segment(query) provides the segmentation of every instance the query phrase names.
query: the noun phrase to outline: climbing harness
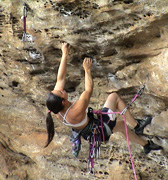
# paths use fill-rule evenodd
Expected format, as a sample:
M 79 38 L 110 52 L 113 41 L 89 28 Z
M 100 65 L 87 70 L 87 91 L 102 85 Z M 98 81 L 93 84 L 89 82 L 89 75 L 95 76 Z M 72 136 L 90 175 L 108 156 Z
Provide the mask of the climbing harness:
M 93 134 L 90 138 L 89 145 L 90 143 L 90 148 L 88 162 L 88 167 L 90 172 L 94 174 L 94 158 L 95 158 L 99 157 L 100 153 L 100 149 L 101 143 L 103 140 L 103 142 L 105 142 L 105 138 L 103 125 L 103 121 L 102 114 L 117 114 L 121 115 L 124 121 L 125 127 L 126 136 L 127 142 L 130 158 L 133 171 L 135 180 L 137 180 L 136 172 L 135 169 L 132 156 L 131 153 L 131 151 L 129 143 L 128 130 L 126 122 L 126 119 L 124 115 L 125 114 L 127 110 L 131 105 L 138 97 L 142 95 L 143 91 L 144 91 L 145 85 L 143 85 L 143 86 L 136 94 L 132 100 L 126 107 L 122 112 L 108 112 L 96 111 L 92 111 L 92 113 L 96 114 L 100 114 L 101 119 L 101 128 L 102 140 L 101 142 L 101 139 L 100 136 L 98 136 L 100 139 L 97 139 L 97 131 L 98 130 L 93 128 Z
M 26 42 L 27 38 L 26 28 L 26 24 L 27 12 L 26 4 L 24 2 L 23 15 L 23 37 L 22 38 L 23 42 Z

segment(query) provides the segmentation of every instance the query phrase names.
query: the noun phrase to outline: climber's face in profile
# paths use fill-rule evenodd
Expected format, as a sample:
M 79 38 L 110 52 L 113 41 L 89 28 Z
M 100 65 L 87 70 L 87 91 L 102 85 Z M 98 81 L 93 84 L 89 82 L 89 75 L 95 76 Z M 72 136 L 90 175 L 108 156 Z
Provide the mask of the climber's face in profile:
M 68 95 L 66 91 L 62 89 L 60 90 L 53 90 L 52 93 L 66 100 L 68 99 Z

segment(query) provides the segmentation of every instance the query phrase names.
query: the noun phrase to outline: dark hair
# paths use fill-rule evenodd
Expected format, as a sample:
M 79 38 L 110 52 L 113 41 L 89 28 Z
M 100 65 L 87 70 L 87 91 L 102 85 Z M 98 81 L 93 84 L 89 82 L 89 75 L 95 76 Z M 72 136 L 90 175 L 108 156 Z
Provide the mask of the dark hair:
M 49 112 L 48 111 L 46 119 L 46 123 L 48 138 L 47 142 L 45 146 L 46 148 L 49 145 L 52 140 L 54 136 L 54 123 L 52 118 L 51 113 L 52 112 L 56 114 L 61 111 L 64 107 L 62 104 L 62 101 L 65 99 L 52 93 L 50 93 L 46 101 L 46 104 L 48 108 Z

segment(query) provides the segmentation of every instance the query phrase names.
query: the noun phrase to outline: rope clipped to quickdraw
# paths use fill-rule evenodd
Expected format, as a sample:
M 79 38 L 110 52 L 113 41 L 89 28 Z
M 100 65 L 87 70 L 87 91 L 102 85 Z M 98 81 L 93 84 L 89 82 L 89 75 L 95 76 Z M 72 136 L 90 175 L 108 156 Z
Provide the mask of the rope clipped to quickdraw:
M 137 97 L 141 96 L 145 88 L 145 83 L 142 87 L 142 88 L 139 89 L 139 90 L 134 97 L 130 103 L 125 107 L 121 113 L 121 115 L 125 114 L 127 110 L 131 105 L 137 98 Z
M 26 4 L 24 2 L 23 15 L 23 37 L 22 38 L 23 42 L 26 42 L 27 38 L 26 28 L 26 24 L 27 12 Z

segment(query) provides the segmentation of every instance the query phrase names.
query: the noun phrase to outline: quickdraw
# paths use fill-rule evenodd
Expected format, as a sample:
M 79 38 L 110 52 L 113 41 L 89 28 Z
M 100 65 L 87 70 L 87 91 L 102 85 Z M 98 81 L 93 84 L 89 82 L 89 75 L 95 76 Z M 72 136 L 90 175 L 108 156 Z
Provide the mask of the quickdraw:
M 93 174 L 94 174 L 94 158 L 99 158 L 100 154 L 101 138 L 101 134 L 97 126 L 95 125 L 92 130 L 92 134 L 89 138 L 89 154 L 87 166 L 87 169 L 89 169 L 89 172 Z
M 121 115 L 124 115 L 129 107 L 130 107 L 132 103 L 136 100 L 138 96 L 141 96 L 145 88 L 145 85 L 143 85 L 142 88 L 139 89 L 139 90 L 134 97 L 130 103 L 125 107 L 121 113 Z
M 27 36 L 26 29 L 26 25 L 27 11 L 26 5 L 24 2 L 23 15 L 23 29 L 24 29 L 23 33 L 23 37 L 22 38 L 23 42 L 26 42 Z

